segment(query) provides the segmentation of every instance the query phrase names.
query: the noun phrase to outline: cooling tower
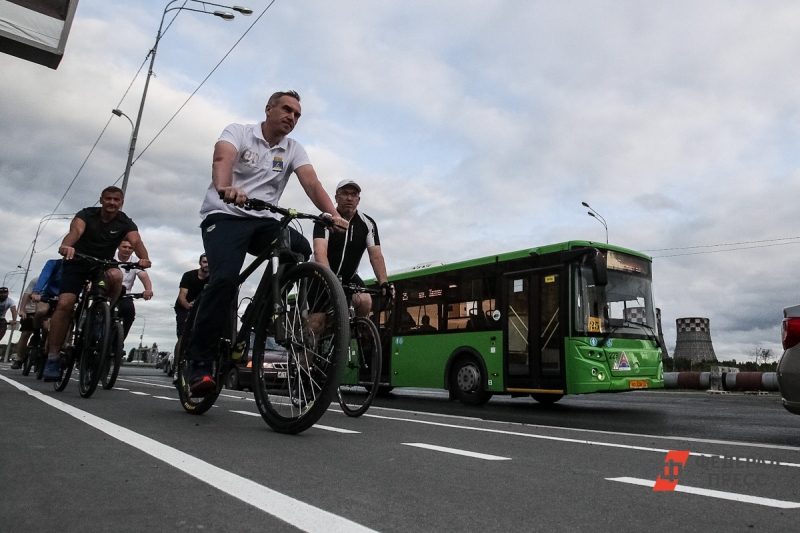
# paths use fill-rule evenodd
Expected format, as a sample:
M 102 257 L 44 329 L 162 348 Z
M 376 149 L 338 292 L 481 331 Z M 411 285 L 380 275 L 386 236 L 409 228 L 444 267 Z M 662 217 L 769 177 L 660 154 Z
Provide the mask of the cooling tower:
M 707 362 L 716 362 L 717 359 L 713 349 L 710 331 L 709 318 L 690 317 L 676 319 L 677 333 L 677 339 L 673 356 L 676 361 L 680 359 L 688 360 L 694 363 Z

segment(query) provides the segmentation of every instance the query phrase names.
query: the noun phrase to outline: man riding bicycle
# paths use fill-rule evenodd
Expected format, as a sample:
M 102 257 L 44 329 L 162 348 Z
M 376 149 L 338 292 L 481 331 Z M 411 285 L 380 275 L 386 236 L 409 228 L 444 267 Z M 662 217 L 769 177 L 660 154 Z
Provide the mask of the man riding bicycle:
M 300 97 L 295 91 L 275 92 L 269 99 L 265 109 L 266 120 L 258 124 L 232 124 L 225 128 L 215 145 L 212 166 L 212 180 L 200 210 L 202 237 L 210 268 L 210 281 L 198 301 L 192 335 L 184 357 L 190 362 L 189 381 L 190 393 L 197 397 L 211 393 L 217 387 L 212 374 L 212 366 L 231 303 L 236 295 L 237 279 L 247 253 L 257 254 L 266 249 L 279 234 L 280 223 L 270 211 L 246 211 L 240 207 L 251 196 L 277 205 L 292 172 L 296 175 L 306 194 L 319 210 L 332 214 L 334 223 L 345 230 L 348 223 L 336 213 L 332 202 L 322 186 L 303 147 L 287 136 L 294 128 L 301 115 Z M 291 248 L 308 259 L 311 253 L 309 242 L 298 232 L 291 228 Z
M 74 310 L 78 295 L 96 267 L 91 263 L 74 257 L 76 253 L 112 261 L 117 248 L 124 239 L 130 242 L 139 259 L 139 266 L 146 269 L 151 265 L 148 253 L 140 237 L 136 224 L 121 211 L 124 201 L 123 191 L 117 187 L 111 186 L 102 191 L 100 199 L 100 207 L 89 207 L 78 212 L 71 222 L 69 232 L 62 241 L 59 252 L 64 258 L 58 301 L 51 323 L 48 341 L 48 359 L 46 363 L 43 377 L 45 381 L 58 381 L 61 376 L 61 349 L 65 341 Z M 110 268 L 105 271 L 105 291 L 113 307 L 120 293 L 122 285 L 122 271 L 117 268 Z
M 315 223 L 313 233 L 314 260 L 331 269 L 345 284 L 354 283 L 363 287 L 364 283 L 357 273 L 364 251 L 367 251 L 375 276 L 382 289 L 383 295 L 388 295 L 392 289 L 388 283 L 384 258 L 381 251 L 377 225 L 373 219 L 357 209 L 360 202 L 361 187 L 354 180 L 343 180 L 338 184 L 335 195 L 337 213 L 350 223 L 346 233 L 331 233 L 321 224 Z M 357 316 L 367 317 L 371 309 L 371 298 L 369 294 L 352 294 L 352 304 Z

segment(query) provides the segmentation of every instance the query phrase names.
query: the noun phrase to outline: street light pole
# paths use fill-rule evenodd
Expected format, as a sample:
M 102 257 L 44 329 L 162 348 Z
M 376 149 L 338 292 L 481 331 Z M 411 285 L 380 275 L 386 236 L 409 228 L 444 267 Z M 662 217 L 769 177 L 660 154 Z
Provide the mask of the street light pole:
M 604 226 L 606 235 L 606 243 L 609 244 L 608 233 L 608 229 L 607 224 L 604 218 L 598 213 L 586 202 L 582 202 L 582 205 L 590 210 L 587 214 L 591 216 L 600 222 Z
M 142 331 L 140 335 L 140 341 L 139 346 L 137 352 L 137 358 L 140 363 L 142 359 L 142 358 L 141 354 L 143 346 L 143 335 L 145 330 L 146 322 L 146 317 L 142 316 L 137 317 L 143 319 L 143 324 Z
M 155 43 L 149 53 L 150 59 L 150 63 L 147 75 L 136 121 L 130 141 L 127 161 L 122 184 L 123 195 L 127 190 L 127 186 L 133 161 L 133 157 L 137 140 L 150 79 L 153 74 L 153 66 L 159 43 L 162 36 L 163 23 L 167 12 L 184 10 L 214 15 L 225 20 L 232 20 L 236 16 L 232 13 L 218 10 L 213 12 L 181 6 L 179 7 L 170 7 L 179 0 L 172 0 L 165 7 L 159 27 Z M 204 6 L 211 6 L 220 7 L 233 10 L 247 16 L 253 13 L 251 9 L 239 6 L 229 6 L 212 3 L 199 0 L 187 0 Z
M 31 251 L 27 265 L 24 270 L 25 274 L 24 275 L 22 286 L 20 293 L 19 302 L 21 303 L 25 290 L 29 272 L 37 241 L 41 231 L 42 224 L 46 221 L 57 219 L 69 219 L 73 218 L 74 214 L 51 214 L 45 216 L 40 219 L 34 239 L 32 243 Z M 9 358 L 10 348 L 14 333 L 15 330 L 12 329 L 9 334 L 9 338 L 4 358 L 6 361 Z M 18 268 L 22 268 L 20 265 Z

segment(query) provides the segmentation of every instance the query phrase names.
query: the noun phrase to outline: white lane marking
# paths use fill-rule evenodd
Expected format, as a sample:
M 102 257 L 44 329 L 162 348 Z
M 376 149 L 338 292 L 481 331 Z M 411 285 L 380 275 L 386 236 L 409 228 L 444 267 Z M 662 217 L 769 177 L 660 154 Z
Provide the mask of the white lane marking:
M 157 387 L 170 388 L 174 389 L 176 387 L 173 385 L 166 385 L 148 382 L 143 381 L 139 381 L 128 379 L 118 378 L 118 381 L 122 381 L 130 383 L 134 383 L 146 385 L 153 386 Z
M 13 380 L 0 375 L 0 379 L 35 398 L 69 415 L 106 434 L 190 475 L 194 478 L 257 508 L 303 531 L 311 533 L 375 533 L 373 530 L 342 517 L 292 498 L 260 484 L 227 471 L 157 441 L 33 390 Z
M 129 391 L 131 394 L 145 396 L 150 396 L 150 394 L 144 392 L 136 391 Z
M 406 422 L 457 429 L 488 433 L 523 437 L 569 443 L 600 446 L 614 448 L 652 452 L 663 453 L 667 453 L 670 449 L 664 449 L 622 444 L 552 436 L 530 433 L 517 432 L 493 429 L 442 423 L 415 419 L 408 419 L 396 417 L 391 417 L 366 413 L 362 416 L 380 419 Z M 800 464 L 796 463 L 780 462 L 774 462 L 774 465 L 800 468 Z M 689 455 L 707 457 L 722 457 L 715 454 L 711 454 L 692 452 Z
M 486 454 L 451 448 L 427 444 L 421 443 L 402 443 L 403 445 L 426 449 L 464 456 L 494 461 L 511 460 L 511 458 Z
M 734 501 L 778 508 L 787 509 L 791 509 L 800 508 L 800 503 L 728 492 L 694 487 L 677 484 L 674 491 L 710 497 L 714 498 Z M 606 478 L 606 480 L 644 486 L 652 489 L 656 481 L 644 479 L 628 477 L 620 477 L 618 478 Z
M 118 387 L 114 387 L 112 390 L 129 391 L 130 389 Z
M 800 447 L 781 445 L 775 445 L 759 443 L 751 443 L 739 441 L 728 441 L 676 436 L 666 436 L 588 429 L 513 422 L 509 422 L 475 417 L 466 417 L 427 412 L 371 406 L 370 410 L 383 410 L 416 415 L 421 415 L 480 421 L 488 423 L 552 430 L 586 433 L 592 433 L 618 436 L 653 439 L 671 440 L 712 444 L 782 450 L 800 452 Z
M 312 428 L 321 429 L 334 432 L 348 434 L 360 434 L 360 432 L 356 431 L 339 428 L 324 425 L 316 424 Z
M 177 398 L 162 396 L 153 396 L 153 398 L 168 400 L 175 401 L 179 401 L 179 399 Z
M 350 434 L 358 434 L 361 432 L 327 426 L 316 424 L 312 428 L 322 429 L 334 432 Z M 244 415 L 251 416 L 259 417 L 262 416 L 258 413 L 236 410 L 230 410 L 230 412 Z

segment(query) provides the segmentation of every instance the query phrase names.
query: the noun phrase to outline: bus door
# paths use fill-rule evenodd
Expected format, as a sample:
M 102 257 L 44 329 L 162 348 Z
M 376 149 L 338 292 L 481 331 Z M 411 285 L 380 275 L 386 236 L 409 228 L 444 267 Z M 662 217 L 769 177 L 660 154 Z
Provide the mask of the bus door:
M 564 341 L 565 324 L 561 321 L 565 303 L 562 289 L 563 277 L 559 269 L 547 269 L 504 275 L 504 322 L 506 390 L 513 393 L 546 393 L 565 394 Z

